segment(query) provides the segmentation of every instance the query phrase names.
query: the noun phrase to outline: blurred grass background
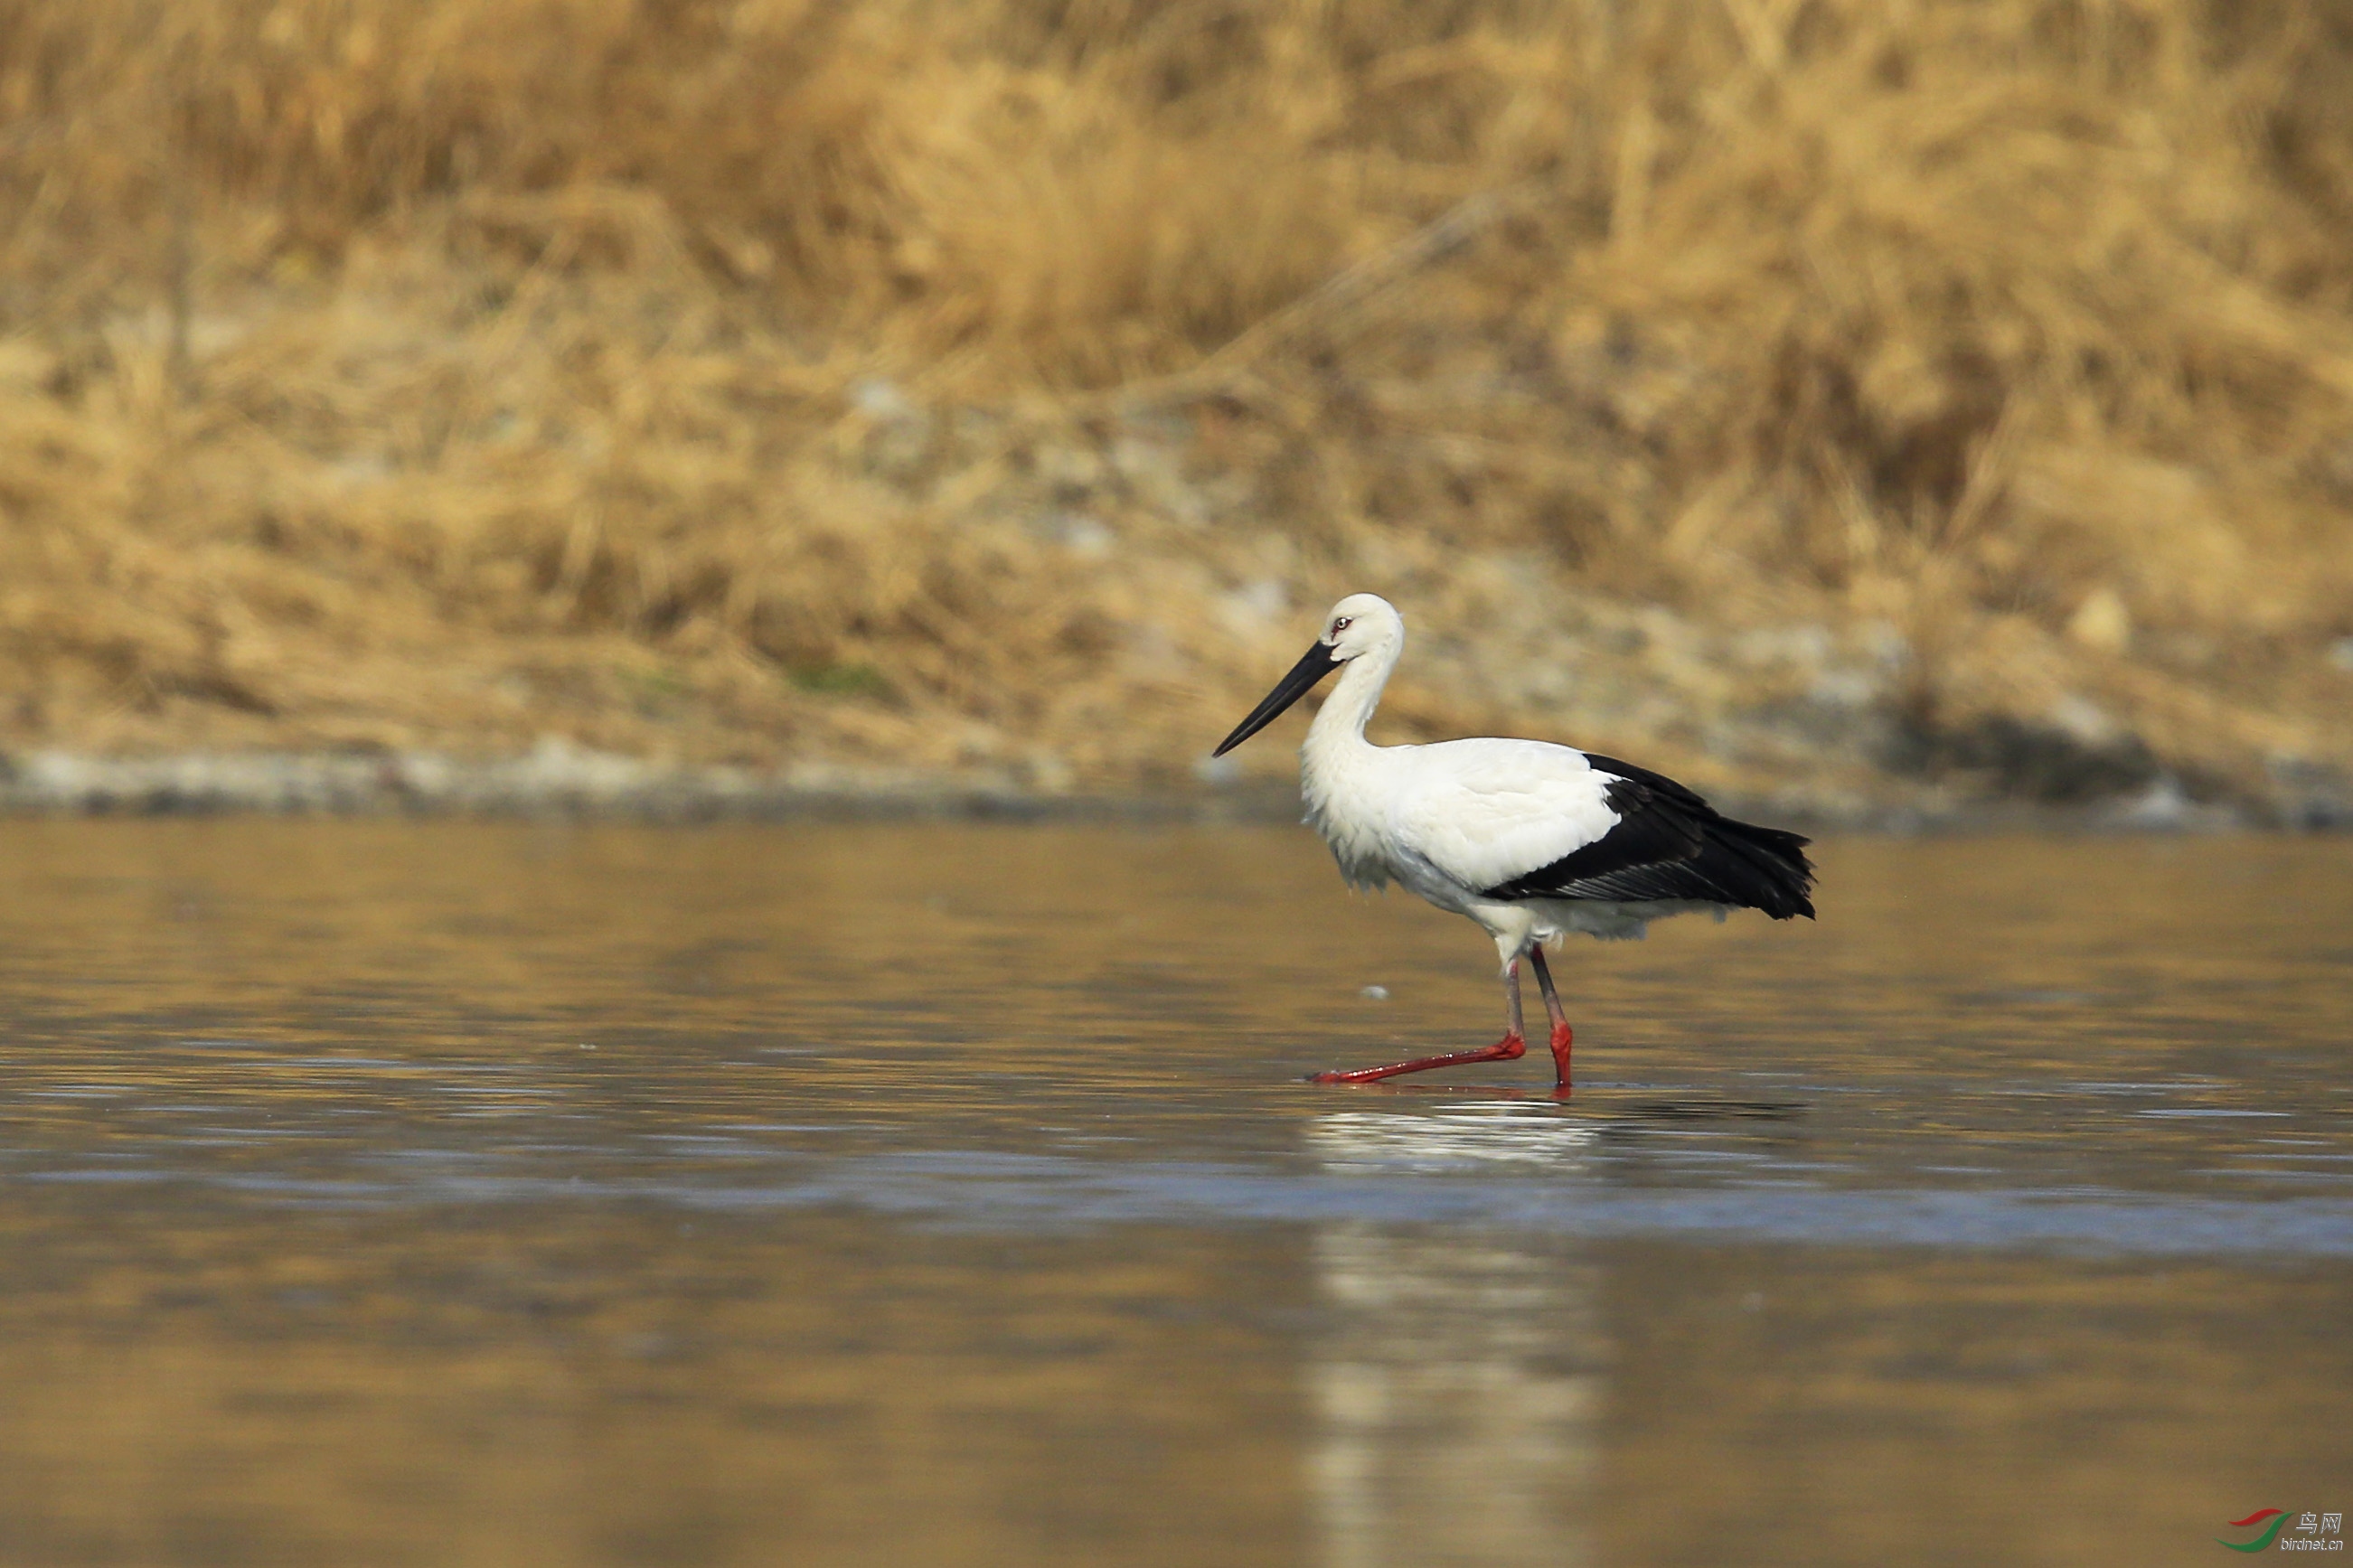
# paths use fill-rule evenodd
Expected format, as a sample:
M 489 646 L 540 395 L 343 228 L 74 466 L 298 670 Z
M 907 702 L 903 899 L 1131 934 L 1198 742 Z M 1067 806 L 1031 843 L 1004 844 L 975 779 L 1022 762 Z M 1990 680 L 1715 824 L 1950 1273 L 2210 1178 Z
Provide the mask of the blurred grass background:
M 1398 601 L 1417 638 L 1385 722 L 1390 739 L 1502 727 L 1637 754 L 1712 786 L 1820 805 L 2170 790 L 2307 816 L 2345 808 L 2353 749 L 2353 6 L 2337 0 L 0 0 L 0 746 L 121 752 L 268 747 L 511 752 L 543 736 L 679 763 L 821 757 L 997 774 L 1046 789 L 1187 782 L 1199 756 L 1293 658 L 1328 600 L 1367 587 Z

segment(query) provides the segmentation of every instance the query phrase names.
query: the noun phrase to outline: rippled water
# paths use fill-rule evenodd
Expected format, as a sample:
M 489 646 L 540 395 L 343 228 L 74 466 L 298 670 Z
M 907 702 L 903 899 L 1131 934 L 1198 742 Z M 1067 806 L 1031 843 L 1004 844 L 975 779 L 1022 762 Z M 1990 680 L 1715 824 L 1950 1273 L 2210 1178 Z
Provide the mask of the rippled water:
M 2230 1519 L 2353 1500 L 2352 842 L 2333 840 L 1841 842 L 1824 846 L 1820 925 L 1668 923 L 1644 945 L 1574 945 L 1557 966 L 1579 1026 L 1579 1092 L 1555 1104 L 1543 1058 L 1354 1089 L 1303 1085 L 1301 1073 L 1486 1042 L 1499 1008 L 1483 937 L 1406 899 L 1351 899 L 1303 830 L 818 825 L 707 827 L 0 821 L 0 1562 L 50 1563 L 1472 1564 L 2209 1562 Z

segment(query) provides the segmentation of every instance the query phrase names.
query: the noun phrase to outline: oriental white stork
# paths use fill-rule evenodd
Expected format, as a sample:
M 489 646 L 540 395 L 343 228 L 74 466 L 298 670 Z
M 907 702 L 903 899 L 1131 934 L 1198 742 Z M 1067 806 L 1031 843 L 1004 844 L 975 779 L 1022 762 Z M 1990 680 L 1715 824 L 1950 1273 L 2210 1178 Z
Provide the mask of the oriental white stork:
M 1647 769 L 1553 743 L 1493 737 L 1384 748 L 1366 742 L 1363 733 L 1405 646 L 1403 616 L 1384 598 L 1363 593 L 1342 599 L 1329 614 L 1319 639 L 1213 753 L 1220 756 L 1264 728 L 1335 668 L 1345 672 L 1311 725 L 1301 752 L 1305 818 L 1324 839 L 1352 887 L 1379 889 L 1394 879 L 1435 906 L 1472 919 L 1493 938 L 1502 963 L 1509 1029 L 1493 1047 L 1313 1077 L 1316 1083 L 1364 1083 L 1440 1067 L 1519 1058 L 1525 1051 L 1518 964 L 1531 962 L 1548 1013 L 1558 1092 L 1569 1089 L 1571 1030 L 1545 961 L 1544 945 L 1576 931 L 1609 940 L 1643 936 L 1649 921 L 1688 912 L 1757 908 L 1776 920 L 1814 916 L 1806 837 L 1725 818 L 1688 788 Z

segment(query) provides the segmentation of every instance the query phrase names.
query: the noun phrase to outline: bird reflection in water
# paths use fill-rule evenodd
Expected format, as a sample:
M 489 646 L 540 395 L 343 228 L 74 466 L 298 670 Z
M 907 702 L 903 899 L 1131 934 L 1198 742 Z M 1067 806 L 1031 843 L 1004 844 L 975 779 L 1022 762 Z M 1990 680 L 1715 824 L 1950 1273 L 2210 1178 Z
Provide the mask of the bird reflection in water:
M 1581 1563 L 1593 1559 L 1586 1507 L 1596 1465 L 1604 1371 L 1594 1266 L 1565 1239 L 1356 1223 L 1317 1234 L 1311 1258 L 1327 1322 L 1306 1371 L 1318 1430 L 1311 1459 L 1324 1563 L 1332 1568 Z M 1312 1152 L 1333 1173 L 1423 1172 L 1580 1162 L 1594 1130 L 1525 1102 L 1457 1106 L 1439 1114 L 1344 1113 L 1317 1118 L 1307 1130 Z

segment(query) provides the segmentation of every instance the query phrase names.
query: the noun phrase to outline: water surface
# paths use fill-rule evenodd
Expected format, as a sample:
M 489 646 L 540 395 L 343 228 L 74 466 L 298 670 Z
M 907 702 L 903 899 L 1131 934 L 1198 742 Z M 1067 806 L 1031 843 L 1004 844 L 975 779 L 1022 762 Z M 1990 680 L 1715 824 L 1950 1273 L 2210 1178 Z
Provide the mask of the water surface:
M 1822 846 L 1821 923 L 1674 921 L 1641 944 L 1574 944 L 1556 966 L 1578 1025 L 1579 1091 L 1556 1103 L 1542 1058 L 1353 1089 L 1303 1085 L 1302 1073 L 1484 1043 L 1500 1011 L 1484 937 L 1409 900 L 1351 898 L 1303 830 L 835 825 L 673 828 L 388 822 L 0 822 L 0 1561 L 96 1563 L 1540 1563 L 2211 1562 L 2225 1522 L 2265 1507 L 2338 1510 L 2353 1493 L 2353 1118 L 2344 1075 L 2353 999 L 2353 844 L 2333 839 L 1856 841 Z

